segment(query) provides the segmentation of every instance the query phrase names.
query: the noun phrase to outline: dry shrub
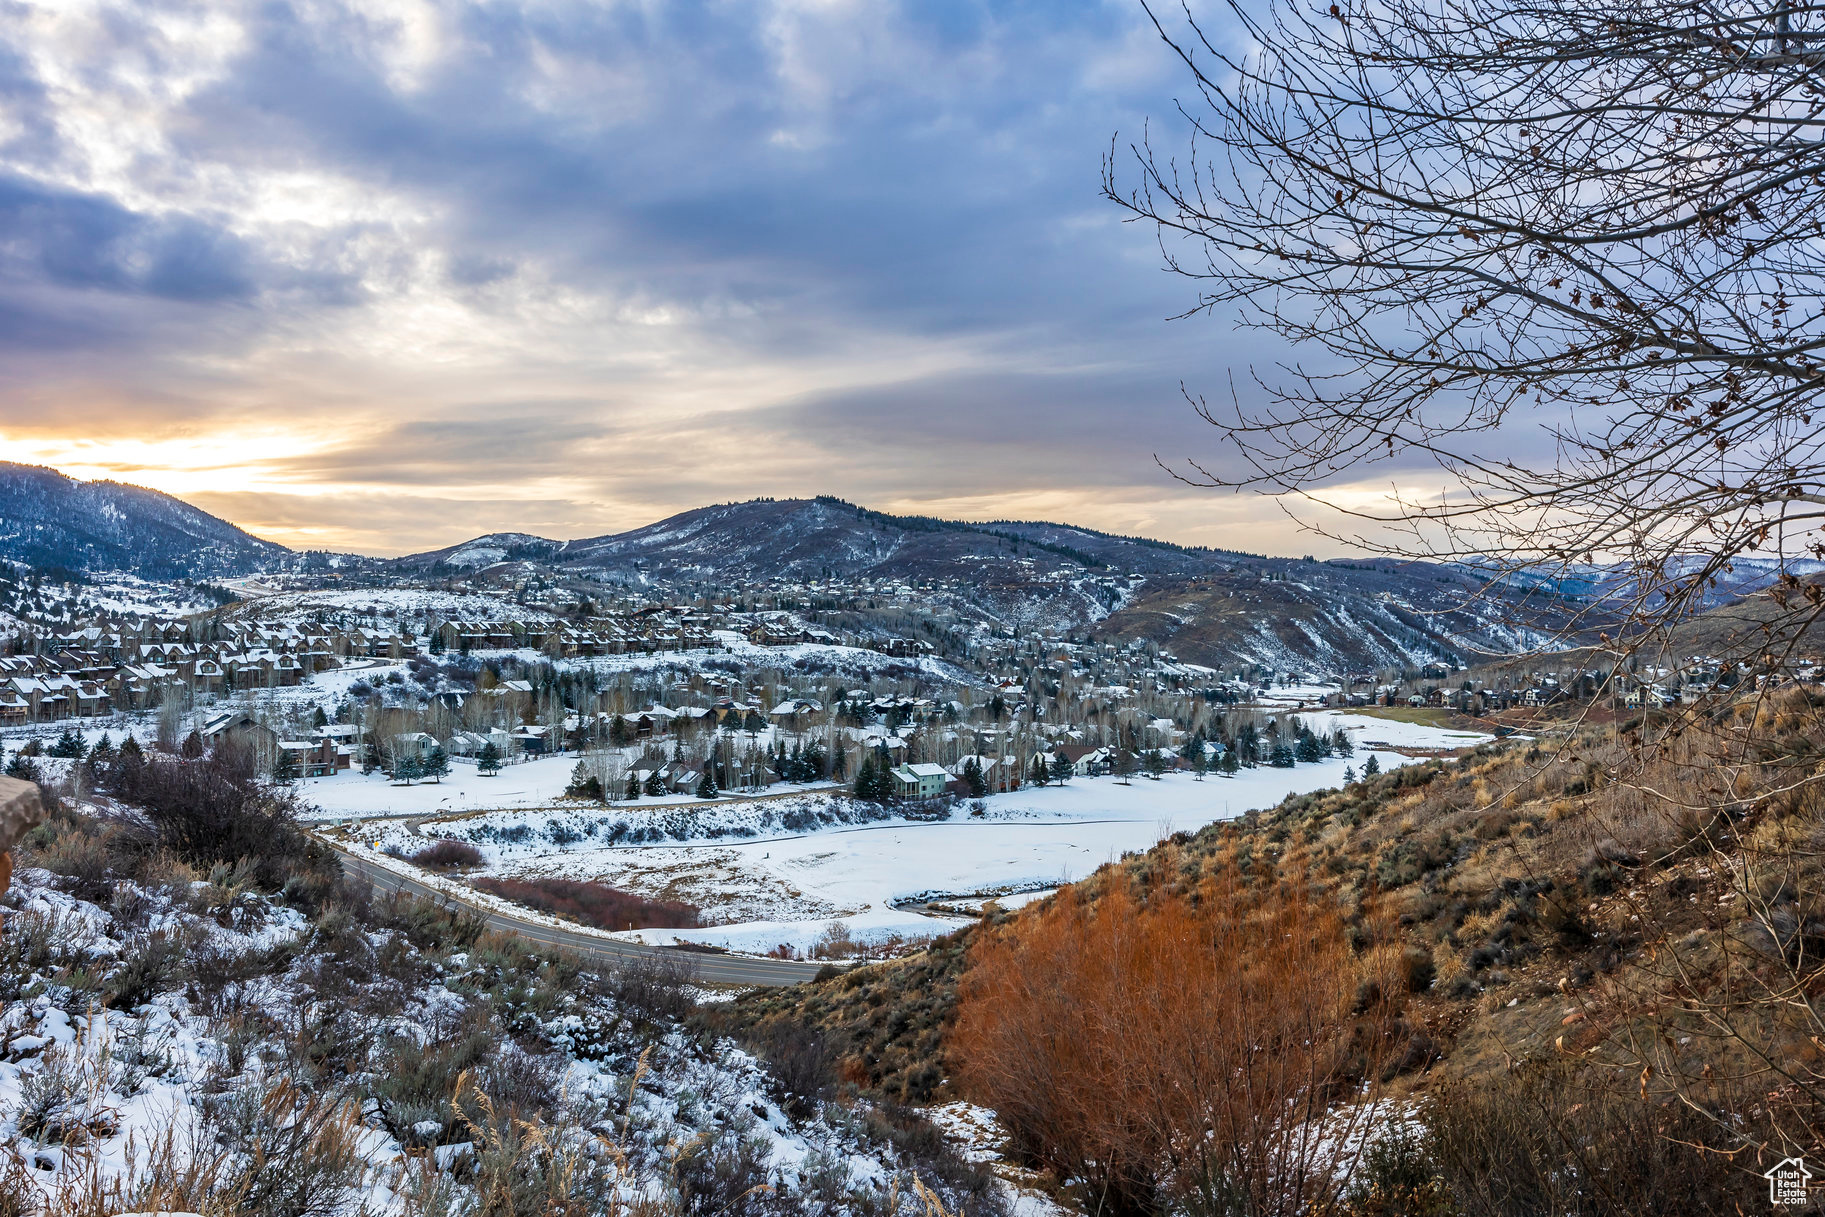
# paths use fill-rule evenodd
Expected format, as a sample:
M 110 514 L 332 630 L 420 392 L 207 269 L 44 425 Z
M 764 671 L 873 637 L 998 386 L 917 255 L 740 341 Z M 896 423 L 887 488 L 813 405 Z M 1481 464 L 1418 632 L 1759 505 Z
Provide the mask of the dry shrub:
M 443 839 L 412 854 L 409 860 L 418 866 L 436 869 L 449 869 L 482 865 L 485 860 L 479 849 L 470 844 L 450 839 Z
M 547 878 L 527 879 L 475 879 L 475 887 L 532 908 L 602 929 L 617 930 L 656 928 L 688 928 L 700 925 L 699 909 L 681 902 L 652 900 L 596 882 Z
M 1140 897 L 1119 885 L 1092 906 L 1071 890 L 978 942 L 951 1040 L 963 1088 L 1003 1117 L 1019 1149 L 1061 1178 L 1082 1180 L 1092 1213 L 1153 1213 L 1163 1204 L 1180 1212 L 1289 1214 L 1325 1204 L 1334 1192 L 1341 1135 L 1333 1122 L 1324 1138 L 1317 1131 L 1342 1087 L 1364 1072 L 1348 1011 L 1357 987 L 1338 915 L 1287 886 L 1250 894 L 1212 882 L 1190 899 Z M 1343 1119 L 1367 1118 L 1367 1105 L 1350 1104 Z

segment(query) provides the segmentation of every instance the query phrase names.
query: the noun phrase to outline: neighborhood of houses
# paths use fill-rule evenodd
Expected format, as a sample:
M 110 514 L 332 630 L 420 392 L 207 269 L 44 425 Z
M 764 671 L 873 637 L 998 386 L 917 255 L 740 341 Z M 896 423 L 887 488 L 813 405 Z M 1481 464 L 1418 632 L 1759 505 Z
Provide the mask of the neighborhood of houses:
M 629 599 L 608 612 L 581 598 L 562 616 L 497 595 L 498 614 L 440 617 L 405 598 L 349 609 L 298 608 L 263 617 L 260 600 L 167 618 L 102 612 L 78 623 L 24 624 L 0 639 L 0 729 L 145 713 L 159 718 L 164 743 L 195 730 L 206 746 L 246 746 L 278 774 L 314 778 L 356 768 L 403 782 L 438 777 L 456 763 L 488 772 L 555 753 L 577 756 L 576 792 L 611 799 L 763 788 L 787 781 L 872 781 L 877 794 L 915 800 L 1009 790 L 1034 781 L 1299 761 L 1333 742 L 1308 743 L 1295 711 L 1310 707 L 1437 707 L 1475 718 L 1568 705 L 1677 706 L 1750 684 L 1821 678 L 1817 659 L 1752 670 L 1704 657 L 1633 669 L 1524 670 L 1514 662 L 1469 669 L 1446 657 L 1407 668 L 1322 675 L 1247 664 L 1225 673 L 1185 662 L 1150 640 L 1097 640 L 1063 627 L 1005 628 L 970 620 L 898 583 L 876 588 L 751 589 L 668 604 Z M 594 659 L 663 653 L 669 662 L 640 670 Z M 842 671 L 824 665 L 865 651 L 894 660 Z

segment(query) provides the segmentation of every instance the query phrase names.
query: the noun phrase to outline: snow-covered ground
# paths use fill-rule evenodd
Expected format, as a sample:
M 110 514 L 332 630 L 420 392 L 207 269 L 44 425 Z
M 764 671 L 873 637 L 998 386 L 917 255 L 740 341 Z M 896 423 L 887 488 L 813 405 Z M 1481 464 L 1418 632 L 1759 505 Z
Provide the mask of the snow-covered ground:
M 1357 744 L 1356 755 L 1283 769 L 1259 766 L 1231 778 L 1172 773 L 1158 780 L 1097 778 L 988 796 L 981 817 L 963 803 L 948 821 L 915 821 L 896 816 L 871 824 L 861 806 L 834 793 L 708 804 L 687 799 L 655 800 L 605 809 L 550 806 L 434 820 L 421 825 L 377 824 L 360 832 L 366 843 L 410 854 L 440 835 L 475 843 L 493 874 L 597 879 L 643 895 L 688 901 L 722 924 L 691 930 L 647 930 L 616 935 L 654 943 L 684 939 L 762 953 L 783 945 L 805 952 L 839 920 L 853 939 L 874 941 L 942 934 L 961 922 L 900 905 L 934 899 L 960 909 L 963 898 L 1032 892 L 1074 880 L 1131 851 L 1144 850 L 1168 835 L 1273 806 L 1288 795 L 1338 786 L 1374 754 L 1383 769 L 1410 762 L 1410 752 L 1472 746 L 1486 736 L 1326 709 L 1306 714 L 1307 724 L 1322 735 L 1342 726 Z M 822 821 L 812 831 L 793 831 L 794 812 Z M 509 769 L 499 778 L 464 777 L 464 789 L 508 779 Z M 562 757 L 536 763 L 569 774 Z M 436 792 L 432 785 L 400 792 Z
M 448 1211 L 468 1211 L 461 1164 L 481 1153 L 471 1130 L 434 1102 L 419 1102 L 414 1124 L 396 1086 L 416 1047 L 487 1027 L 486 1060 L 467 1076 L 493 1088 L 508 1068 L 549 1080 L 559 1115 L 544 1126 L 551 1145 L 582 1148 L 584 1162 L 609 1162 L 619 1202 L 600 1211 L 637 1211 L 640 1198 L 666 1196 L 690 1151 L 731 1155 L 738 1140 L 761 1178 L 784 1200 L 803 1198 L 809 1212 L 874 1211 L 904 1217 L 931 1211 L 911 1187 L 908 1161 L 866 1129 L 862 1105 L 785 1104 L 761 1062 L 731 1043 L 685 1032 L 673 1015 L 641 1015 L 601 986 L 570 986 L 540 1015 L 516 1011 L 513 1036 L 482 993 L 493 983 L 486 952 L 419 951 L 396 929 L 364 927 L 339 947 L 300 913 L 264 897 L 240 897 L 235 930 L 193 911 L 182 890 L 118 881 L 110 908 L 70 896 L 50 872 L 29 867 L 13 878 L 7 930 L 33 944 L 0 958 L 0 1145 L 12 1162 L 7 1194 L 34 1212 L 92 1211 L 88 1199 L 119 1181 L 129 1204 L 150 1163 L 166 1164 L 181 1179 L 194 1154 L 198 1179 L 260 1179 L 276 1190 L 273 1172 L 305 1169 L 294 1141 L 252 1131 L 301 1124 L 346 1153 L 314 1159 L 313 1212 L 394 1217 L 421 1212 L 430 1183 L 455 1196 Z M 155 944 L 154 934 L 182 940 L 183 955 L 117 1009 L 96 998 Z M 289 1027 L 300 1017 L 339 1033 L 312 1042 L 338 1054 L 339 1068 L 295 1069 Z M 1060 1212 L 1014 1179 L 1006 1199 L 1020 1217 Z M 394 975 L 376 970 L 376 953 L 344 978 L 334 952 L 383 948 Z M 970 1160 L 986 1160 L 967 1130 L 948 1119 L 945 1127 Z M 323 1008 L 335 1004 L 360 1008 L 345 1024 Z

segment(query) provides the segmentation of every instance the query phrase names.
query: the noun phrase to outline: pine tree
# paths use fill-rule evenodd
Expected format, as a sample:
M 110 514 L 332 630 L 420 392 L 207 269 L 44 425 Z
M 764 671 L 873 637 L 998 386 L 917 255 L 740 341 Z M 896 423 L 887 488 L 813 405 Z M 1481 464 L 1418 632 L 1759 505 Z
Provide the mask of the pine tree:
M 478 773 L 483 776 L 495 776 L 501 767 L 501 758 L 499 750 L 491 740 L 486 742 L 478 755 L 477 761 Z
M 1363 769 L 1363 776 L 1366 778 L 1375 776 L 1381 772 L 1381 768 L 1377 756 L 1371 753 Z
M 1074 774 L 1074 767 L 1072 761 L 1060 751 L 1054 755 L 1051 765 L 1051 775 L 1054 781 L 1060 784 L 1066 784 Z
M 569 797 L 582 797 L 588 794 L 588 785 L 592 777 L 587 761 L 580 759 L 573 768 L 570 780 L 565 789 L 564 794 Z
M 1029 772 L 1029 780 L 1033 785 L 1044 786 L 1049 782 L 1050 773 L 1043 755 L 1035 753 Z
M 655 769 L 650 772 L 643 788 L 646 795 L 655 797 L 662 796 L 666 793 L 664 783 L 659 770 Z
M 1277 768 L 1293 768 L 1295 763 L 1295 754 L 1283 741 L 1275 740 L 1269 755 L 1269 766 Z
M 434 746 L 423 763 L 423 775 L 441 784 L 441 778 L 449 773 L 450 765 L 447 754 L 441 746 Z
M 696 797 L 703 799 L 713 799 L 717 797 L 718 793 L 711 764 L 706 762 L 701 778 L 696 788 Z
M 875 796 L 875 765 L 871 756 L 865 754 L 857 771 L 854 787 L 855 796 L 860 799 L 873 800 Z
M 1353 755 L 1354 748 L 1347 733 L 1342 727 L 1337 727 L 1334 732 L 1331 739 L 1331 750 L 1334 755 L 1341 757 L 1349 757 Z
M 272 771 L 272 779 L 277 784 L 286 785 L 298 779 L 298 767 L 291 750 L 281 748 L 278 752 Z
M 973 798 L 981 798 L 987 794 L 987 781 L 980 762 L 973 755 L 964 764 L 962 776 Z
M 1323 760 L 1326 750 L 1316 735 L 1306 732 L 1299 737 L 1295 750 L 1295 756 L 1298 761 L 1306 763 L 1314 763 Z
M 1353 783 L 1358 779 L 1352 766 L 1346 766 L 1343 777 L 1343 782 L 1347 785 Z
M 399 757 L 395 762 L 391 776 L 391 780 L 409 785 L 422 776 L 423 767 L 418 755 L 414 752 Z
M 630 801 L 637 800 L 641 795 L 641 787 L 637 770 L 630 770 L 628 775 L 624 798 Z
M 1241 765 L 1237 753 L 1232 749 L 1227 749 L 1218 756 L 1218 769 L 1224 776 L 1233 777 L 1239 772 Z
M 200 759 L 205 753 L 205 744 L 199 732 L 193 729 L 185 738 L 180 746 L 180 756 L 188 760 Z

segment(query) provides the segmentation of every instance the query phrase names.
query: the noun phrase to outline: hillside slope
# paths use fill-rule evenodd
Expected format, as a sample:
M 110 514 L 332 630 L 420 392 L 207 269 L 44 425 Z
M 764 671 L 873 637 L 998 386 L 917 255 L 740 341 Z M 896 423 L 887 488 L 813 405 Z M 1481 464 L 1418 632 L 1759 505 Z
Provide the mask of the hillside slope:
M 0 557 L 39 566 L 60 566 L 75 570 L 123 569 L 150 578 L 196 577 L 247 573 L 261 568 L 290 552 L 171 496 L 145 488 L 109 481 L 82 482 L 48 468 L 0 462 Z
M 1097 910 L 1114 896 L 1121 933 L 1138 915 L 1180 907 L 1239 917 L 1287 892 L 1306 893 L 1348 952 L 1337 985 L 1338 1095 L 1377 1093 L 1395 1105 L 1426 1093 L 1423 1119 L 1393 1155 L 1364 1166 L 1375 1186 L 1420 1187 L 1429 1201 L 1350 1208 L 1357 1213 L 1726 1212 L 1768 1192 L 1758 1173 L 1814 1138 L 1825 1110 L 1825 1073 L 1814 1031 L 1825 989 L 1816 843 L 1825 826 L 1818 767 L 1825 750 L 1825 696 L 1795 687 L 1720 709 L 1706 721 L 1641 720 L 1559 734 L 1556 744 L 1490 745 L 1450 763 L 1433 762 L 1287 801 L 1269 812 L 1183 835 L 1104 867 L 1057 898 L 988 919 L 920 955 L 789 991 L 747 995 L 720 1013 L 719 1025 L 758 1042 L 813 1038 L 829 1046 L 834 1069 L 904 1101 L 963 1097 L 995 1106 L 995 1095 L 953 1089 L 970 1074 L 957 1028 L 982 1025 L 981 1004 L 1006 983 L 987 971 L 1070 930 L 1098 933 Z M 1056 1151 L 1042 1125 L 1014 1133 L 1028 1159 Z M 1686 785 L 1690 807 L 1639 796 Z M 1249 946 L 1267 966 L 1272 935 Z M 1117 1010 L 1153 999 L 1138 989 Z

